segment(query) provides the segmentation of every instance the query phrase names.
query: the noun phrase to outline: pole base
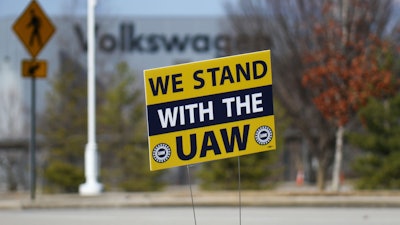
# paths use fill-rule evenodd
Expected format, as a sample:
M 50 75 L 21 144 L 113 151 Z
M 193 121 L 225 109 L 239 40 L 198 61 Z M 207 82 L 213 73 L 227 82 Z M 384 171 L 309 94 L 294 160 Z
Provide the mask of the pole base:
M 79 194 L 83 196 L 92 196 L 101 194 L 103 187 L 104 186 L 100 183 L 96 182 L 87 182 L 85 183 L 80 185 L 79 188 Z

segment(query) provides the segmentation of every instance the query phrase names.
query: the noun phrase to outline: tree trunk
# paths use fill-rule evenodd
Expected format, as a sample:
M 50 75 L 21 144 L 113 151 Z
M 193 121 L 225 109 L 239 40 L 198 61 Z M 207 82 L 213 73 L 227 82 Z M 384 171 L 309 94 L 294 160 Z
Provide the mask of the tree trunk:
M 15 162 L 14 164 L 14 159 L 9 159 L 5 167 L 6 168 L 7 184 L 7 189 L 10 193 L 11 192 L 17 191 L 18 183 L 15 175 L 13 169 L 17 166 Z M 8 156 L 11 157 L 13 156 Z
M 311 138 L 309 135 L 307 140 L 310 145 L 310 152 L 316 157 L 317 161 L 316 163 L 312 161 L 312 165 L 315 172 L 316 184 L 319 191 L 324 191 L 326 187 L 327 170 L 329 162 L 329 151 L 332 151 L 329 147 L 332 142 L 332 138 L 324 132 L 320 132 L 320 135 L 315 138 Z
M 319 191 L 324 191 L 325 187 L 326 180 L 325 171 L 325 166 L 320 163 L 317 170 L 317 186 Z
M 336 144 L 334 161 L 332 179 L 332 190 L 336 192 L 338 192 L 340 187 L 340 179 L 341 167 L 343 155 L 343 140 L 344 128 L 343 126 L 339 126 L 336 133 Z

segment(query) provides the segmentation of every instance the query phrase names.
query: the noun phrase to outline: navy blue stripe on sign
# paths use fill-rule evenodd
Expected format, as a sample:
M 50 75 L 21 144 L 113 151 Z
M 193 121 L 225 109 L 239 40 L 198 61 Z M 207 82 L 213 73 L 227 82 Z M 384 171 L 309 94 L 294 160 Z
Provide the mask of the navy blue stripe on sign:
M 175 101 L 147 106 L 148 126 L 150 136 L 160 134 L 220 124 L 237 121 L 266 116 L 273 114 L 272 85 L 260 87 L 207 96 Z

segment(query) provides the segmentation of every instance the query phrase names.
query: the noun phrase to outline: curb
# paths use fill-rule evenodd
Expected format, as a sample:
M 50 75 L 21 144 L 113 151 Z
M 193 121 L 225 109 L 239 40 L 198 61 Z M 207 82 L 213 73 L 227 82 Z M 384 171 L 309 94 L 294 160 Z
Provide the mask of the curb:
M 111 208 L 134 207 L 179 207 L 192 206 L 192 201 L 190 193 L 176 192 L 154 192 L 148 193 L 144 192 L 134 193 L 105 193 L 95 196 L 82 196 L 74 194 L 40 195 L 34 200 L 30 200 L 27 194 L 3 198 L 0 194 L 0 210 L 35 209 L 76 208 Z M 240 205 L 246 207 L 400 207 L 400 193 L 396 192 L 352 193 L 341 194 L 325 193 L 282 193 L 259 191 L 242 191 Z M 239 197 L 238 192 L 220 191 L 222 192 L 195 192 L 193 196 L 194 206 L 217 206 L 235 207 L 239 205 Z

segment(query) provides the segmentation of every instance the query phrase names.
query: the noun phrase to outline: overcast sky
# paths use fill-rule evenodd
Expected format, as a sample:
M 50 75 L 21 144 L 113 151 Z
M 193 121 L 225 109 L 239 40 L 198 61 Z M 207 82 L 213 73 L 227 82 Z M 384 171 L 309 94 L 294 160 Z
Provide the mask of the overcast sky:
M 229 2 L 236 2 L 236 0 L 97 0 L 98 4 L 96 10 L 96 14 L 136 16 L 186 16 L 190 15 L 197 16 L 220 16 L 225 14 L 224 3 Z M 44 10 L 49 16 L 66 14 L 85 15 L 86 13 L 87 0 L 37 0 Z M 30 2 L 30 0 L 0 0 L 0 16 L 4 17 L 15 16 L 20 14 Z

